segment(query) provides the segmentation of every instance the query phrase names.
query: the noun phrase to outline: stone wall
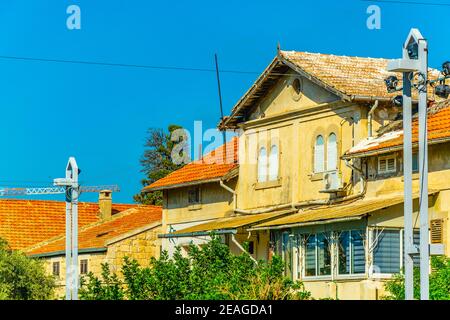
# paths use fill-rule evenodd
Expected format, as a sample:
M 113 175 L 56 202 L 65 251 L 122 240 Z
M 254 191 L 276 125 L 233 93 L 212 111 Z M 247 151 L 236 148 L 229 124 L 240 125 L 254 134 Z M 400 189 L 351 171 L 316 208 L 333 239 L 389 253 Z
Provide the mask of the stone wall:
M 84 253 L 79 255 L 79 266 L 81 260 L 88 260 L 88 271 L 99 277 L 102 271 L 101 267 L 102 263 L 108 263 L 111 271 L 116 272 L 121 276 L 120 271 L 125 256 L 132 258 L 137 260 L 141 266 L 148 266 L 150 261 L 151 257 L 159 258 L 160 252 L 160 240 L 157 235 L 161 233 L 161 228 L 160 226 L 120 239 L 107 245 L 106 251 L 102 252 Z M 53 263 L 59 262 L 60 266 L 60 274 L 56 278 L 56 283 L 57 287 L 55 291 L 55 296 L 59 299 L 64 298 L 65 292 L 65 276 L 66 268 L 64 255 L 45 258 L 43 258 L 45 267 L 48 274 L 53 274 Z

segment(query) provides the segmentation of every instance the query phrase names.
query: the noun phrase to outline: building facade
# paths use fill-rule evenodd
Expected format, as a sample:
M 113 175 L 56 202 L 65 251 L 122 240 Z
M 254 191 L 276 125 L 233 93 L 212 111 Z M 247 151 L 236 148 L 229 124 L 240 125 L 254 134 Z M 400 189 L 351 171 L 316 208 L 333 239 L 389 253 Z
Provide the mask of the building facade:
M 235 130 L 238 136 L 238 162 L 228 170 L 234 173 L 230 181 L 228 172 L 216 176 L 214 182 L 204 180 L 202 167 L 197 167 L 196 174 L 189 177 L 189 184 L 201 186 L 202 193 L 201 204 L 194 209 L 174 195 L 181 192 L 187 200 L 190 193 L 179 170 L 171 175 L 175 183 L 163 179 L 148 187 L 145 191 L 164 189 L 163 228 L 166 249 L 178 243 L 198 243 L 206 240 L 208 232 L 220 233 L 231 247 L 242 249 L 243 242 L 250 242 L 251 253 L 255 259 L 268 259 L 273 254 L 282 255 L 286 268 L 286 275 L 304 282 L 315 298 L 362 299 L 378 299 L 384 295 L 383 283 L 402 268 L 403 189 L 401 155 L 401 108 L 392 103 L 394 94 L 386 92 L 383 79 L 392 74 L 386 71 L 387 59 L 349 57 L 279 50 L 277 56 L 219 125 L 220 129 Z M 448 234 L 448 201 L 446 172 L 448 165 L 447 148 L 430 146 L 430 200 L 431 234 L 442 233 L 440 240 L 447 248 Z M 447 118 L 447 102 L 431 101 L 429 130 L 439 132 L 437 139 L 430 133 L 430 141 L 443 142 L 450 134 Z M 414 208 L 417 217 L 418 187 L 416 180 Z M 430 78 L 439 76 L 437 70 L 430 70 Z M 177 228 L 171 226 L 174 221 L 183 222 Z M 207 164 L 218 169 L 220 164 Z
M 91 272 L 96 276 L 101 276 L 101 263 L 108 263 L 111 271 L 116 272 L 120 275 L 120 270 L 125 256 L 135 259 L 143 266 L 148 266 L 151 257 L 159 258 L 161 243 L 157 235 L 161 233 L 161 223 L 162 209 L 158 206 L 119 204 L 112 204 L 112 192 L 105 190 L 99 194 L 99 203 L 79 202 L 79 234 L 78 238 L 79 256 L 79 272 L 81 277 Z M 31 257 L 42 259 L 47 272 L 56 278 L 56 297 L 61 298 L 65 295 L 65 202 L 32 200 L 0 200 L 0 237 L 6 240 L 12 249 L 22 251 Z

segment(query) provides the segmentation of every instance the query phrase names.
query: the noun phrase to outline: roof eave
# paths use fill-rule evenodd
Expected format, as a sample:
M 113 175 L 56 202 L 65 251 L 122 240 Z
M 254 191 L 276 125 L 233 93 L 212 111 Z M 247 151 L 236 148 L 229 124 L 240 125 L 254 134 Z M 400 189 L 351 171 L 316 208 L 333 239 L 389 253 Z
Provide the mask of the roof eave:
M 220 122 L 218 126 L 219 129 L 225 129 L 229 128 L 229 123 L 243 107 L 249 98 L 255 91 L 261 83 L 265 80 L 267 76 L 274 68 L 280 61 L 278 54 L 266 68 L 257 79 L 253 84 L 247 91 L 239 100 L 232 109 L 231 115 L 227 117 Z
M 399 145 L 385 148 L 367 151 L 354 153 L 350 154 L 344 154 L 341 158 L 344 160 L 348 160 L 357 158 L 361 158 L 373 156 L 381 154 L 389 153 L 403 150 L 403 144 Z M 445 137 L 443 138 L 433 139 L 428 142 L 428 145 L 431 145 L 443 143 L 450 142 L 450 137 Z M 413 148 L 419 147 L 418 146 L 418 142 L 415 142 L 412 144 Z
M 29 254 L 28 256 L 32 258 L 45 258 L 59 256 L 64 256 L 65 254 L 65 250 L 60 250 L 56 251 L 52 251 L 43 253 L 35 254 Z M 95 253 L 99 253 L 106 252 L 108 248 L 104 247 L 95 247 L 91 248 L 79 249 L 78 252 L 80 254 Z
M 146 187 L 140 191 L 143 193 L 146 193 L 156 191 L 166 190 L 170 189 L 174 189 L 191 186 L 199 185 L 209 183 L 219 182 L 223 178 L 221 177 L 217 177 L 217 178 L 202 180 L 197 180 L 189 182 L 182 183 L 170 185 L 160 186 L 154 187 L 148 188 L 150 187 Z

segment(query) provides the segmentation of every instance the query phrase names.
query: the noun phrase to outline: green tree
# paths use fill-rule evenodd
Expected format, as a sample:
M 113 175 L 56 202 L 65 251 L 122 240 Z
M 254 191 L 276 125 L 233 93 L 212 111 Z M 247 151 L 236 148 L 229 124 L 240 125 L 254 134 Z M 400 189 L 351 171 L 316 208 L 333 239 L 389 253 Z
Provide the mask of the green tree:
M 55 286 L 54 277 L 46 275 L 42 262 L 28 257 L 24 254 L 18 251 L 11 250 L 5 241 L 0 238 L 0 299 L 17 300 L 38 300 L 51 299 L 53 296 L 53 291 Z
M 249 254 L 234 255 L 224 243 L 217 237 L 213 237 L 213 239 L 201 248 L 191 245 L 186 256 L 182 256 L 180 247 L 176 249 L 173 258 L 169 258 L 167 252 L 163 252 L 159 259 L 152 259 L 149 267 L 142 267 L 134 260 L 125 258 L 122 270 L 122 276 L 111 275 L 107 266 L 103 266 L 106 272 L 99 279 L 92 274 L 82 281 L 80 295 L 81 299 L 113 299 L 146 300 L 215 300 L 219 299 L 248 300 L 266 299 L 271 300 L 310 299 L 310 293 L 305 290 L 301 282 L 294 282 L 283 276 L 284 267 L 281 258 L 275 256 L 270 262 L 260 261 L 256 263 L 251 259 Z
M 443 257 L 432 257 L 431 262 L 432 271 L 430 275 L 430 300 L 450 300 L 450 258 L 442 256 Z M 390 280 L 386 282 L 385 287 L 386 291 L 390 294 L 383 298 L 390 300 L 405 300 L 404 281 L 404 274 L 397 274 Z M 414 268 L 414 299 L 420 299 L 420 268 Z
M 141 171 L 145 174 L 146 178 L 141 181 L 143 187 L 147 186 L 160 179 L 183 166 L 183 164 L 177 164 L 172 161 L 172 152 L 175 145 L 183 141 L 183 137 L 179 137 L 172 142 L 172 133 L 178 129 L 182 129 L 182 127 L 175 125 L 169 125 L 166 133 L 161 129 L 152 128 L 148 130 L 148 135 L 146 139 L 144 153 L 140 161 L 142 169 Z M 142 204 L 161 205 L 162 203 L 162 191 L 156 191 L 149 193 L 139 193 L 134 196 L 134 201 Z

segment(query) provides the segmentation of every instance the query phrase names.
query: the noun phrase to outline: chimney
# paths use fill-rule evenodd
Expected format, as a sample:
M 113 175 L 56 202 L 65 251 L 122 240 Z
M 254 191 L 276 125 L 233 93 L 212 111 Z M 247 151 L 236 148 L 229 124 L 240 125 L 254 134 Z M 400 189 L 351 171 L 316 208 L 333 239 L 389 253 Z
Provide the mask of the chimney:
M 112 214 L 112 191 L 110 190 L 101 190 L 99 194 L 99 200 L 100 218 L 103 220 L 107 220 L 111 218 Z

